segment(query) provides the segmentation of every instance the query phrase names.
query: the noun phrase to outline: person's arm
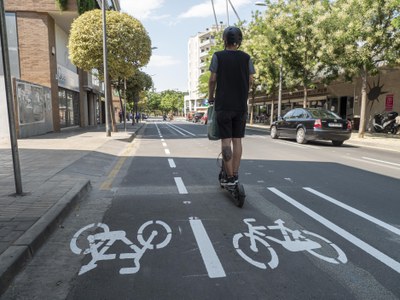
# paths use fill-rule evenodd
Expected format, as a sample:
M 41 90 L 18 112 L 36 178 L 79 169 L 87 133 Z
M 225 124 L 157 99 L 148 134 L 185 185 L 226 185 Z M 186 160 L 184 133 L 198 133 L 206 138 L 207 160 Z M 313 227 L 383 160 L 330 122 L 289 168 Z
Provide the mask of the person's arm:
M 255 74 L 255 70 L 254 65 L 251 58 L 249 60 L 249 89 L 251 89 L 251 88 L 254 83 L 254 77 L 253 75 Z
M 209 85 L 208 102 L 211 104 L 213 104 L 215 99 L 214 96 L 216 85 L 217 78 L 217 74 L 212 72 L 211 73 L 209 80 Z
M 211 72 L 208 85 L 209 85 L 208 102 L 211 104 L 213 104 L 215 100 L 215 96 L 214 98 L 215 92 L 217 79 L 218 61 L 216 54 L 214 53 L 212 57 L 209 69 L 210 73 Z
M 252 87 L 254 82 L 254 78 L 253 74 L 250 74 L 249 77 L 249 89 L 253 88 Z

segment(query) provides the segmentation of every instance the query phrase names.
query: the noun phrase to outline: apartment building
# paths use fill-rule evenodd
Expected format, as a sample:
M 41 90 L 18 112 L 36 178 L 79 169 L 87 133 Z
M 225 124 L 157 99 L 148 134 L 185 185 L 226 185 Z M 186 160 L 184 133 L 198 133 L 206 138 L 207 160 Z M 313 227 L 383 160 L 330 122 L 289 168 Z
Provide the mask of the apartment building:
M 95 71 L 88 73 L 80 70 L 71 63 L 67 46 L 71 24 L 78 15 L 78 0 L 68 0 L 67 8 L 63 12 L 58 8 L 55 0 L 39 0 L 35 1 L 13 0 L 5 0 L 4 4 L 6 13 L 7 33 L 16 112 L 16 122 L 17 134 L 19 138 L 42 134 L 53 131 L 59 131 L 64 128 L 79 126 L 84 127 L 97 124 L 103 120 L 104 104 L 102 100 L 103 88 Z M 0 108 L 0 138 L 8 135 L 8 121 L 5 97 L 1 97 Z M 107 5 L 113 9 L 120 10 L 119 0 L 107 0 Z M 0 93 L 4 94 L 3 78 L 0 78 Z M 0 77 L 4 76 L 2 65 L 0 71 Z M 96 7 L 100 8 L 98 2 Z
M 191 111 L 195 111 L 199 108 L 205 106 L 205 95 L 201 95 L 198 90 L 199 82 L 199 78 L 203 73 L 208 71 L 208 66 L 206 62 L 206 59 L 211 48 L 215 43 L 215 35 L 219 33 L 215 25 L 212 27 L 208 28 L 203 32 L 198 33 L 194 36 L 189 38 L 188 45 L 188 95 L 185 96 L 184 105 L 184 110 L 185 114 Z

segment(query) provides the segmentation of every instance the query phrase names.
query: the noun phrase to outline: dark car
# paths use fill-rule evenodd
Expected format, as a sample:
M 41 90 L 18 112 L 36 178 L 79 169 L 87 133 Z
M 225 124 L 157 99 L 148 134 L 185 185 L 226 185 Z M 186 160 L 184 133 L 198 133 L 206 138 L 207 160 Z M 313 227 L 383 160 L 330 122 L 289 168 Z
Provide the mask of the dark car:
M 295 108 L 286 113 L 283 117 L 276 121 L 271 125 L 270 134 L 273 139 L 280 137 L 292 138 L 296 139 L 297 142 L 302 144 L 312 140 L 331 140 L 333 145 L 337 146 L 341 146 L 345 140 L 349 139 L 351 135 L 351 122 L 340 117 L 335 113 L 325 109 L 317 108 Z

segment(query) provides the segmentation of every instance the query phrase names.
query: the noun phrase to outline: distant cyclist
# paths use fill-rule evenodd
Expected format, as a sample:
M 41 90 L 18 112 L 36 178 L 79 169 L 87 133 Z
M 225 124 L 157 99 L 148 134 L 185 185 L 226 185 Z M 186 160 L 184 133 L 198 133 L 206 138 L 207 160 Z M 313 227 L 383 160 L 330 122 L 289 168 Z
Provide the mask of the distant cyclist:
M 215 103 L 215 110 L 217 114 L 217 122 L 219 129 L 221 141 L 222 155 L 227 175 L 227 178 L 222 178 L 221 185 L 230 186 L 236 185 L 238 181 L 238 175 L 242 152 L 242 144 L 241 140 L 244 136 L 247 116 L 247 102 L 249 89 L 253 81 L 254 67 L 250 56 L 245 52 L 238 50 L 242 41 L 242 33 L 240 29 L 236 27 L 230 26 L 225 29 L 223 33 L 223 38 L 225 49 L 214 53 L 212 59 L 209 69 L 211 73 L 209 81 L 209 104 Z

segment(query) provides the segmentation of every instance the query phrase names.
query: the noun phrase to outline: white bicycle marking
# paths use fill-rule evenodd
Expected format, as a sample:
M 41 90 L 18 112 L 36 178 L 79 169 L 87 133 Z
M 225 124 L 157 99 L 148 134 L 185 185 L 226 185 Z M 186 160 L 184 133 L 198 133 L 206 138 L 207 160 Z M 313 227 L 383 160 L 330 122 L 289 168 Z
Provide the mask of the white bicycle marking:
M 256 220 L 252 218 L 247 218 L 242 221 L 248 226 L 248 232 L 235 234 L 233 238 L 233 244 L 235 249 L 240 256 L 249 263 L 261 269 L 267 269 L 267 264 L 272 269 L 276 268 L 279 263 L 278 255 L 266 239 L 276 242 L 291 252 L 296 252 L 305 251 L 324 261 L 334 264 L 347 263 L 347 258 L 344 252 L 336 245 L 320 235 L 304 230 L 292 230 L 284 226 L 284 221 L 279 219 L 274 222 L 276 225 L 267 226 L 256 226 L 252 225 Z M 250 241 L 250 250 L 254 253 L 258 253 L 259 251 L 257 244 L 264 246 L 268 250 L 271 257 L 269 261 L 265 262 L 261 262 L 254 259 L 249 256 L 240 248 L 239 240 L 243 238 L 248 238 Z M 333 248 L 337 255 L 336 257 L 331 257 L 323 255 L 314 250 L 322 248 L 321 244 L 303 235 L 308 235 L 323 241 L 331 247 Z M 283 240 L 278 239 L 272 236 L 266 235 L 263 231 L 267 231 L 267 227 L 269 230 L 278 230 L 282 232 Z
M 93 223 L 86 226 L 77 231 L 71 240 L 70 248 L 74 254 L 91 254 L 92 258 L 90 262 L 86 265 L 82 266 L 78 274 L 81 275 L 97 267 L 97 261 L 110 260 L 116 259 L 117 255 L 113 253 L 111 254 L 105 254 L 113 244 L 118 241 L 122 242 L 128 246 L 134 252 L 122 253 L 118 254 L 120 259 L 133 259 L 134 266 L 121 268 L 119 272 L 121 274 L 132 274 L 137 273 L 140 269 L 140 260 L 146 250 L 161 249 L 168 245 L 172 237 L 172 231 L 168 224 L 160 220 L 154 221 L 151 220 L 144 223 L 139 229 L 137 235 L 137 239 L 142 247 L 133 244 L 126 236 L 126 232 L 121 230 L 117 231 L 110 231 L 108 226 L 103 223 Z M 156 244 L 152 243 L 154 239 L 160 232 L 155 230 L 151 231 L 150 235 L 146 240 L 144 236 L 143 237 L 145 229 L 152 225 L 158 225 L 163 228 L 166 234 L 165 239 Z M 82 234 L 82 233 L 91 228 L 99 228 L 103 230 L 102 232 L 94 234 L 90 234 L 86 237 L 89 247 L 85 249 L 81 249 L 78 245 L 78 240 Z M 84 235 L 80 238 L 84 239 Z

